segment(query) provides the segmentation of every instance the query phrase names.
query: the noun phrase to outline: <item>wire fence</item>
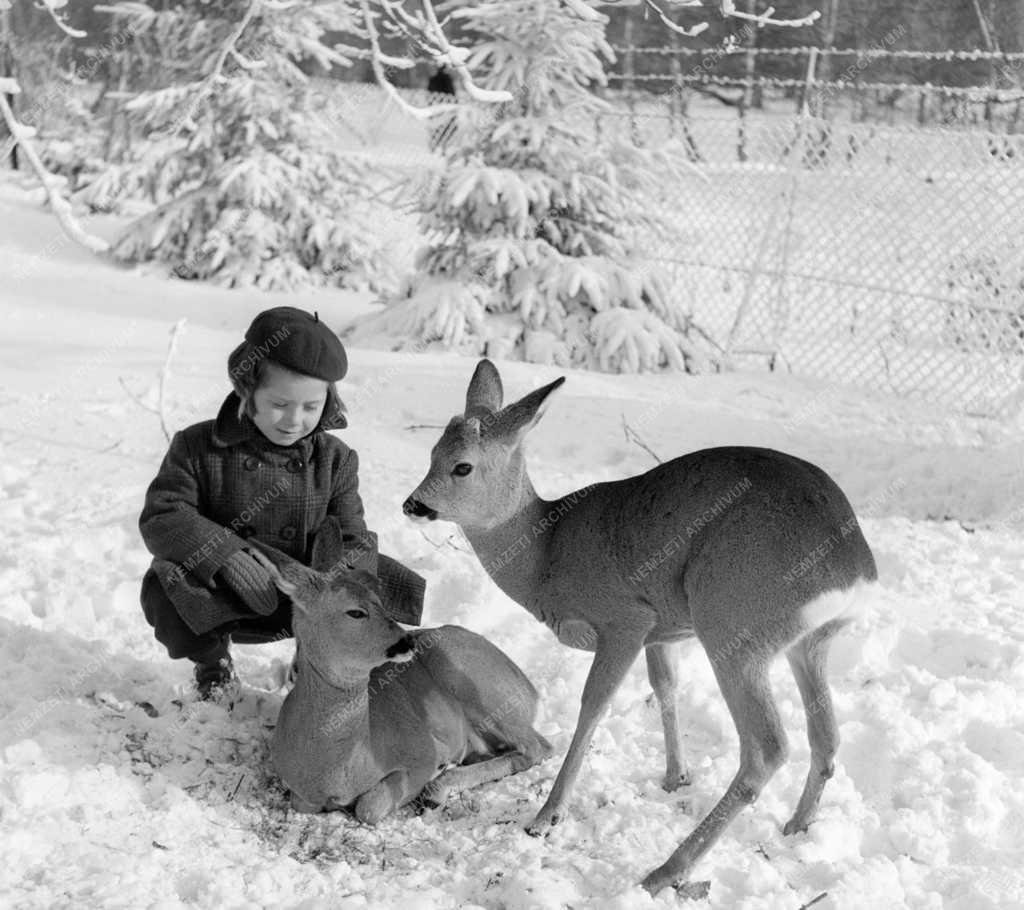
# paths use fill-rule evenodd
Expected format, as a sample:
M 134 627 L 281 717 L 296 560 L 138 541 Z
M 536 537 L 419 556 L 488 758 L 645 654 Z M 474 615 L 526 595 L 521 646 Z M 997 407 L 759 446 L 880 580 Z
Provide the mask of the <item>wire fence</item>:
M 659 199 L 646 201 L 665 227 L 636 238 L 646 265 L 664 275 L 672 297 L 700 330 L 695 337 L 717 360 L 737 369 L 787 371 L 945 403 L 961 411 L 999 418 L 1021 412 L 1024 397 L 1024 134 L 974 123 L 923 126 L 904 109 L 894 122 L 838 116 L 844 106 L 833 103 L 831 117 L 814 116 L 812 104 L 793 105 L 781 86 L 763 85 L 762 107 L 727 108 L 717 99 L 673 82 L 674 90 L 662 94 L 608 91 L 608 110 L 591 125 L 596 143 L 620 141 L 663 151 L 685 165 L 663 177 Z M 390 198 L 387 189 L 444 163 L 439 147 L 448 123 L 415 121 L 375 86 L 317 80 L 313 105 L 332 126 L 338 146 L 381 176 L 381 201 Z M 413 211 L 390 208 L 380 227 L 399 271 L 410 267 L 421 238 Z M 409 91 L 402 94 L 418 105 L 452 98 Z
M 597 142 L 622 141 L 660 150 L 689 165 L 664 178 L 660 198 L 649 201 L 665 229 L 635 238 L 648 266 L 664 275 L 674 301 L 688 313 L 710 355 L 736 369 L 786 371 L 942 403 L 962 411 L 999 418 L 1020 411 L 1024 399 L 1024 135 L 960 125 L 956 128 L 817 117 L 793 112 L 792 106 L 767 103 L 763 110 L 723 117 L 715 101 L 612 91 L 608 110 L 593 126 Z M 346 86 L 344 131 L 365 148 L 387 147 L 390 166 L 410 172 L 444 163 L 434 147 L 439 124 L 411 124 L 395 105 L 381 104 L 375 88 Z M 434 99 L 424 93 L 407 94 L 419 104 Z
M 673 296 L 702 330 L 710 349 L 736 368 L 782 370 L 943 402 L 966 412 L 999 417 L 1021 409 L 1024 354 L 1024 135 L 846 122 L 792 114 L 737 118 L 681 114 L 666 98 L 619 99 L 619 111 L 600 124 L 602 136 L 672 150 L 694 163 L 693 173 L 664 185 L 657 207 L 666 231 L 641 243 L 648 261 L 668 275 Z
M 1012 133 L 1024 130 L 1024 53 L 1012 52 L 895 50 L 892 45 L 905 37 L 901 26 L 881 35 L 872 46 L 854 49 L 821 48 L 810 46 L 774 48 L 751 46 L 736 42 L 715 48 L 654 47 L 616 46 L 618 56 L 608 77 L 612 85 L 628 93 L 674 93 L 678 98 L 693 92 L 709 95 L 743 113 L 746 108 L 759 106 L 764 93 L 785 94 L 799 112 L 806 108 L 817 116 L 858 121 L 905 122 L 952 127 L 981 128 Z M 746 37 L 754 41 L 757 32 L 749 30 Z

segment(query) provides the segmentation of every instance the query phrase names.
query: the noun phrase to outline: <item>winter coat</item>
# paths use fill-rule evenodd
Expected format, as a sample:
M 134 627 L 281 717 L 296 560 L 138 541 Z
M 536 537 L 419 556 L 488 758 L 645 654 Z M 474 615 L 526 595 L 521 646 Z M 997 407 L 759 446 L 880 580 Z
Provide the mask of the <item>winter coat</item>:
M 238 417 L 239 399 L 233 392 L 224 402 L 216 419 L 197 423 L 175 434 L 158 474 L 149 487 L 139 525 L 146 546 L 155 557 L 143 583 L 143 598 L 155 576 L 187 625 L 198 635 L 230 621 L 254 617 L 253 609 L 233 594 L 216 574 L 232 554 L 244 548 L 249 538 L 272 546 L 307 565 L 327 572 L 343 561 L 378 574 L 383 602 L 390 615 L 401 623 L 418 624 L 421 613 L 425 583 L 419 575 L 377 552 L 376 535 L 367 530 L 358 485 L 358 458 L 355 451 L 320 427 L 290 447 L 278 446 L 266 438 L 246 415 Z

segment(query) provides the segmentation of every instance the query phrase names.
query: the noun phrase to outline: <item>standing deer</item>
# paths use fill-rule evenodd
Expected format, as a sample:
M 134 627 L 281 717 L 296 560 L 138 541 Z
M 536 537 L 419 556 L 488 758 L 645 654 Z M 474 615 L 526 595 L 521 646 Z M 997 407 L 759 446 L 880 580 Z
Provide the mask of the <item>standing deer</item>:
M 422 795 L 426 802 L 442 804 L 450 792 L 493 781 L 532 766 L 550 754 L 550 744 L 532 728 L 538 699 L 534 687 L 511 659 L 483 637 L 455 625 L 407 633 L 385 615 L 375 589 L 376 577 L 361 571 L 323 574 L 290 560 L 277 558 L 281 571 L 259 551 L 255 557 L 269 570 L 279 589 L 291 598 L 298 659 L 298 676 L 280 711 L 271 746 L 272 761 L 291 794 L 291 806 L 301 813 L 352 807 L 358 820 L 373 825 L 393 810 Z
M 561 819 L 598 720 L 640 651 L 645 649 L 649 678 L 660 705 L 667 753 L 666 790 L 687 782 L 679 728 L 674 642 L 696 636 L 706 651 L 740 738 L 740 768 L 719 802 L 666 861 L 642 881 L 652 894 L 669 885 L 680 886 L 742 808 L 753 802 L 786 757 L 786 737 L 769 684 L 769 664 L 785 651 L 805 706 L 812 767 L 786 834 L 805 830 L 814 817 L 824 785 L 833 772 L 838 735 L 825 669 L 829 641 L 850 618 L 843 614 L 851 598 L 832 595 L 876 578 L 875 562 L 847 498 L 825 471 L 792 456 L 764 448 L 726 447 L 697 451 L 660 465 L 639 476 L 590 486 L 554 501 L 540 500 L 526 472 L 523 442 L 563 377 L 503 408 L 502 380 L 491 361 L 481 360 L 468 386 L 464 415 L 452 418 L 432 452 L 429 473 L 402 507 L 408 516 L 457 522 L 495 584 L 553 631 L 562 645 L 595 652 L 583 692 L 579 720 L 566 757 L 547 800 L 527 830 L 538 835 Z

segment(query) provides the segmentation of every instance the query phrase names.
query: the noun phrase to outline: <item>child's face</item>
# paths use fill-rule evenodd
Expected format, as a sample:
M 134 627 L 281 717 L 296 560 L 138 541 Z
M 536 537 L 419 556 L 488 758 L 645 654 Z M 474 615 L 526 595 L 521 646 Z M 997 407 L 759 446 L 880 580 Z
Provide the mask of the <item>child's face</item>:
M 253 421 L 259 430 L 273 443 L 284 446 L 292 445 L 313 431 L 319 421 L 327 399 L 328 384 L 325 380 L 297 374 L 268 363 L 265 368 L 261 381 L 253 396 Z

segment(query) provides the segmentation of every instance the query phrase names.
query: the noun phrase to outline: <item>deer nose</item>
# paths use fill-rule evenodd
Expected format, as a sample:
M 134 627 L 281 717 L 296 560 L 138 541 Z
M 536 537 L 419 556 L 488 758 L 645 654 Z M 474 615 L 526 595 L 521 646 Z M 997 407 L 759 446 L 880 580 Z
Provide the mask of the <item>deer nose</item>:
M 403 511 L 407 516 L 421 518 L 427 518 L 434 521 L 437 517 L 437 512 L 416 499 L 409 497 L 403 504 Z
M 385 655 L 388 659 L 392 660 L 396 658 L 401 659 L 404 655 L 408 660 L 413 654 L 415 647 L 411 639 L 408 635 L 404 635 L 386 650 Z

